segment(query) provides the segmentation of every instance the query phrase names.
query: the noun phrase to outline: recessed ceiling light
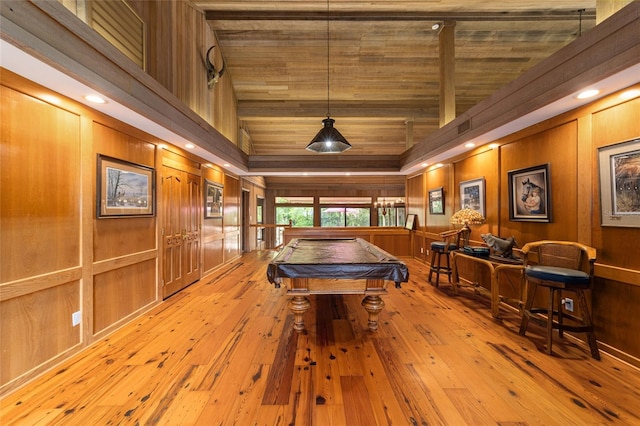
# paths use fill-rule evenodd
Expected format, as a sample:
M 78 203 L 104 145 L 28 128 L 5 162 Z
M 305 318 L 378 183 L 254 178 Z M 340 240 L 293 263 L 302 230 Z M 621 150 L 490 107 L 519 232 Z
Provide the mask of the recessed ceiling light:
M 84 98 L 88 101 L 93 103 L 102 104 L 106 104 L 107 102 L 104 98 L 98 95 L 93 94 L 91 95 L 86 95 Z
M 435 168 L 439 168 L 443 166 L 443 165 L 442 163 L 438 163 L 433 166 Z
M 579 99 L 586 99 L 595 96 L 599 93 L 599 90 L 594 89 L 590 89 L 582 92 L 576 97 Z
M 475 146 L 475 143 L 469 142 L 470 143 L 466 143 L 464 146 L 467 148 L 471 148 Z
M 352 173 L 349 172 L 345 173 L 345 176 L 351 176 L 351 174 Z
M 423 163 L 422 162 L 421 167 L 427 167 L 428 165 L 428 163 Z
M 195 145 L 190 143 L 189 143 L 184 146 L 188 149 L 192 149 L 195 148 Z
M 225 167 L 229 167 L 232 165 L 228 163 L 224 163 L 223 166 Z
M 619 95 L 619 98 L 626 100 L 634 98 L 640 96 L 640 90 L 638 89 L 634 89 L 632 90 L 628 90 L 624 92 Z
M 492 149 L 498 148 L 500 146 L 496 143 L 491 143 L 490 145 L 489 143 L 489 148 Z

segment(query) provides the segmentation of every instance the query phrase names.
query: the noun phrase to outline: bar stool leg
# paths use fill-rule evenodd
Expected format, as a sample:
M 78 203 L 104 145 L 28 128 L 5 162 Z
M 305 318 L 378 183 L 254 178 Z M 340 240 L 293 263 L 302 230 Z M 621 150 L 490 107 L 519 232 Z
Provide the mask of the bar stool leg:
M 433 271 L 434 273 L 435 261 L 436 255 L 436 251 L 434 250 L 432 250 L 431 258 L 429 275 L 428 277 L 428 281 L 431 282 Z
M 448 282 L 450 283 L 452 282 L 451 273 L 450 257 L 449 253 L 445 253 L 447 268 Z
M 549 287 L 549 296 L 547 318 L 547 346 L 546 350 L 547 354 L 552 355 L 552 344 L 553 336 L 552 332 L 553 330 L 554 312 L 554 300 L 555 302 L 554 296 L 555 296 L 553 287 Z
M 576 297 L 582 313 L 583 322 L 587 328 L 586 334 L 592 357 L 597 360 L 600 360 L 599 350 L 597 345 L 597 341 L 593 327 L 593 324 L 591 316 L 584 291 L 580 289 L 576 291 Z
M 561 339 L 563 336 L 563 311 L 562 296 L 563 298 L 562 290 L 557 290 L 556 302 L 558 315 L 558 321 L 557 319 L 558 324 L 559 336 Z
M 519 335 L 524 336 L 526 332 L 528 325 L 531 313 L 531 309 L 533 305 L 533 301 L 537 287 L 537 283 L 533 282 L 527 282 L 527 292 L 525 302 L 522 313 L 521 325 L 520 326 Z

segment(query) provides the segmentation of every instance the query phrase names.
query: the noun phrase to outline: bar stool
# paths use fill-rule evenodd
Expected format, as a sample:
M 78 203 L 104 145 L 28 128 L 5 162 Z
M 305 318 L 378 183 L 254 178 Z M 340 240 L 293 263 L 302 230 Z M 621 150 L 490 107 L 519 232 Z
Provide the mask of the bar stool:
M 439 234 L 443 240 L 432 242 L 430 246 L 432 253 L 428 281 L 431 282 L 433 273 L 435 273 L 436 277 L 435 287 L 439 287 L 439 277 L 441 273 L 448 275 L 448 281 L 451 282 L 451 277 L 452 269 L 450 263 L 450 252 L 458 249 L 464 228 L 457 230 L 451 230 L 443 232 Z M 442 257 L 444 256 L 447 265 L 442 265 Z
M 528 290 L 519 332 L 520 335 L 525 335 L 530 317 L 540 314 L 546 315 L 547 341 L 546 354 L 552 354 L 552 335 L 553 329 L 557 329 L 562 339 L 564 331 L 581 332 L 586 333 L 591 355 L 595 359 L 599 361 L 600 357 L 590 311 L 584 291 L 592 288 L 594 264 L 596 259 L 596 249 L 576 242 L 543 240 L 526 244 L 521 250 L 524 256 L 525 274 Z M 563 310 L 563 292 L 570 292 L 574 293 L 580 312 L 580 316 L 568 313 Z M 548 298 L 547 307 L 533 307 L 534 298 L 538 287 L 548 289 Z M 529 266 L 528 261 L 530 252 L 537 253 L 537 264 Z M 564 319 L 569 319 L 574 324 L 565 324 Z

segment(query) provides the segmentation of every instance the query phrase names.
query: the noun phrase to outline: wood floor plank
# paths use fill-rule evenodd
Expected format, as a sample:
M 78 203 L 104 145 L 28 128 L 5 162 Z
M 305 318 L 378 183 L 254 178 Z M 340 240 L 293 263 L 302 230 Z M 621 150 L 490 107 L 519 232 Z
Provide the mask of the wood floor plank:
M 340 380 L 344 401 L 345 416 L 347 424 L 354 425 L 372 425 L 378 423 L 374 415 L 370 401 L 372 397 L 369 392 L 364 382 L 362 377 L 356 376 L 341 376 Z
M 367 314 L 361 305 L 362 296 L 312 296 L 303 334 L 293 331 L 293 317 L 287 306 L 286 289 L 276 289 L 266 280 L 266 266 L 274 251 L 247 253 L 236 262 L 190 286 L 148 312 L 27 385 L 0 399 L 0 422 L 4 426 L 115 424 L 248 425 L 317 425 L 462 424 L 536 425 L 593 424 L 622 425 L 640 424 L 640 371 L 604 353 L 600 362 L 591 359 L 587 348 L 570 337 L 554 339 L 553 356 L 544 353 L 545 330 L 533 323 L 524 337 L 518 334 L 520 316 L 509 310 L 501 310 L 501 319 L 492 318 L 488 298 L 465 287 L 455 296 L 450 285 L 443 281 L 438 288 L 426 282 L 428 266 L 409 258 L 410 280 L 399 289 L 389 288 L 377 333 L 367 329 Z
M 486 425 L 499 423 L 485 407 L 482 400 L 477 399 L 474 395 L 470 393 L 468 389 L 458 389 L 449 389 L 445 390 L 449 398 L 458 409 L 464 419 L 464 424 L 469 424 Z

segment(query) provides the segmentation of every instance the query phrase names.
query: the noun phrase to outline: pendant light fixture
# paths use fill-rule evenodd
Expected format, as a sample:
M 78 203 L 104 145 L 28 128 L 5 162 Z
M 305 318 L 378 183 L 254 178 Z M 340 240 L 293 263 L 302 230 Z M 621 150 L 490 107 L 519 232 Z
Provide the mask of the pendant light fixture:
M 327 0 L 327 81 L 327 118 L 322 121 L 323 127 L 306 147 L 307 150 L 319 153 L 341 153 L 351 148 L 351 146 L 341 133 L 334 127 L 335 120 L 330 117 L 330 79 L 329 62 L 330 58 L 329 43 L 329 34 L 330 36 L 329 25 L 330 21 L 329 16 L 329 0 Z

